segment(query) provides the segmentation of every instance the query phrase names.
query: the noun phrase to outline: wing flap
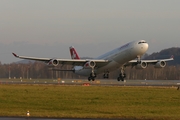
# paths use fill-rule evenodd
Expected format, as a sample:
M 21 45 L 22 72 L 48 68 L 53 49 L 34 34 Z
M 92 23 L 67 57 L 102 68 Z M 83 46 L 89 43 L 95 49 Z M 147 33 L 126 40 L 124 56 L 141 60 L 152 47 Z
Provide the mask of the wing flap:
M 172 56 L 168 59 L 164 59 L 150 60 L 141 60 L 141 62 L 145 62 L 149 64 L 155 64 L 161 61 L 166 61 L 164 62 L 169 61 L 175 60 L 174 59 L 174 57 Z M 124 65 L 127 66 L 132 66 L 136 64 L 137 64 L 137 60 L 132 60 L 128 62 Z
M 76 66 L 83 66 L 86 62 L 93 61 L 96 63 L 96 67 L 100 67 L 102 64 L 106 64 L 110 62 L 108 60 L 104 60 L 90 59 L 57 59 L 59 63 L 60 64 L 64 64 Z
M 63 64 L 70 65 L 83 66 L 86 62 L 93 61 L 96 63 L 96 67 L 99 67 L 103 64 L 108 64 L 109 62 L 108 60 L 94 59 L 56 59 L 58 62 L 60 64 L 65 65 Z M 32 60 L 41 61 L 47 63 L 51 61 L 53 59 L 51 58 L 46 58 L 32 57 L 24 56 L 20 56 L 14 53 L 11 53 L 16 57 L 22 59 Z

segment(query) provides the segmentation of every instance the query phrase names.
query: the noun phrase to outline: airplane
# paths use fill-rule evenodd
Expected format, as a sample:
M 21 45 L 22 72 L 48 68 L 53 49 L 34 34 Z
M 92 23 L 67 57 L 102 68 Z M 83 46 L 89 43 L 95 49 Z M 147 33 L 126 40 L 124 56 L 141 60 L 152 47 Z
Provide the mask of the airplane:
M 142 60 L 141 57 L 148 49 L 149 45 L 148 44 L 145 40 L 140 40 L 136 41 L 133 41 L 126 44 L 106 53 L 96 58 L 92 59 L 80 59 L 80 58 L 74 47 L 72 46 L 68 49 L 70 49 L 71 59 L 66 59 L 46 58 L 32 57 L 24 56 L 20 56 L 14 53 L 11 53 L 16 57 L 22 59 L 24 59 L 40 61 L 47 63 L 47 65 L 58 66 L 59 64 L 64 65 L 64 64 L 69 65 L 73 65 L 73 68 L 70 70 L 63 70 L 59 69 L 59 71 L 71 71 L 78 75 L 87 76 L 89 81 L 94 81 L 98 73 L 99 74 L 104 73 L 102 78 L 109 78 L 109 72 L 119 69 L 120 69 L 120 73 L 118 77 L 117 78 L 118 81 L 124 81 L 124 80 L 126 76 L 125 72 L 125 68 L 128 66 L 134 67 L 137 69 L 144 69 L 148 67 L 148 65 L 152 64 L 156 68 L 163 68 L 166 66 L 166 62 L 169 61 L 174 60 L 173 55 L 172 57 L 167 59 L 147 60 Z

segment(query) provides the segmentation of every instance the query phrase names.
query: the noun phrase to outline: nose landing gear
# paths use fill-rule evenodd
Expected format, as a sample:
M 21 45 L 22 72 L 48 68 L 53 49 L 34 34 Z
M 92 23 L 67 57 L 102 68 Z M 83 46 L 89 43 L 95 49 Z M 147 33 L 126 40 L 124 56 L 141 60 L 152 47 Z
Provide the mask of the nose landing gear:
M 122 80 L 120 81 L 124 81 L 124 80 L 126 76 L 125 72 L 124 71 L 124 67 L 122 67 L 120 71 L 119 77 L 117 79 L 118 81 Z

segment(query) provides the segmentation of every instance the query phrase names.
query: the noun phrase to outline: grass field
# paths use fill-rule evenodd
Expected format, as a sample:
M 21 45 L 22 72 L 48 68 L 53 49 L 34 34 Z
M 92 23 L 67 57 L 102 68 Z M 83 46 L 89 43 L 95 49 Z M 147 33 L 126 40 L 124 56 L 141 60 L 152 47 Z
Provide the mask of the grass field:
M 44 117 L 79 118 L 119 118 L 142 119 L 180 119 L 180 91 L 175 88 L 161 87 L 124 87 L 90 86 L 70 86 L 48 85 L 0 85 L 0 116 L 26 116 L 27 109 L 28 111 L 29 109 L 31 117 Z

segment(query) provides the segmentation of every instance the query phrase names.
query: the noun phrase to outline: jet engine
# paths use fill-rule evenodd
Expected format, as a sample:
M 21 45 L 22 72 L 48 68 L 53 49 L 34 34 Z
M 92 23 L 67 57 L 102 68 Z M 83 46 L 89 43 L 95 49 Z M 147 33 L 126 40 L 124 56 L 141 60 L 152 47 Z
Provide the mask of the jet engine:
M 93 61 L 89 61 L 84 64 L 84 68 L 94 68 L 96 65 L 97 64 Z
M 51 59 L 48 63 L 47 65 L 58 66 L 59 63 L 58 60 L 54 59 Z
M 136 65 L 136 69 L 143 69 L 147 68 L 147 63 L 146 62 L 142 62 Z
M 156 63 L 154 67 L 157 68 L 162 68 L 166 66 L 166 62 L 164 61 L 160 61 Z

